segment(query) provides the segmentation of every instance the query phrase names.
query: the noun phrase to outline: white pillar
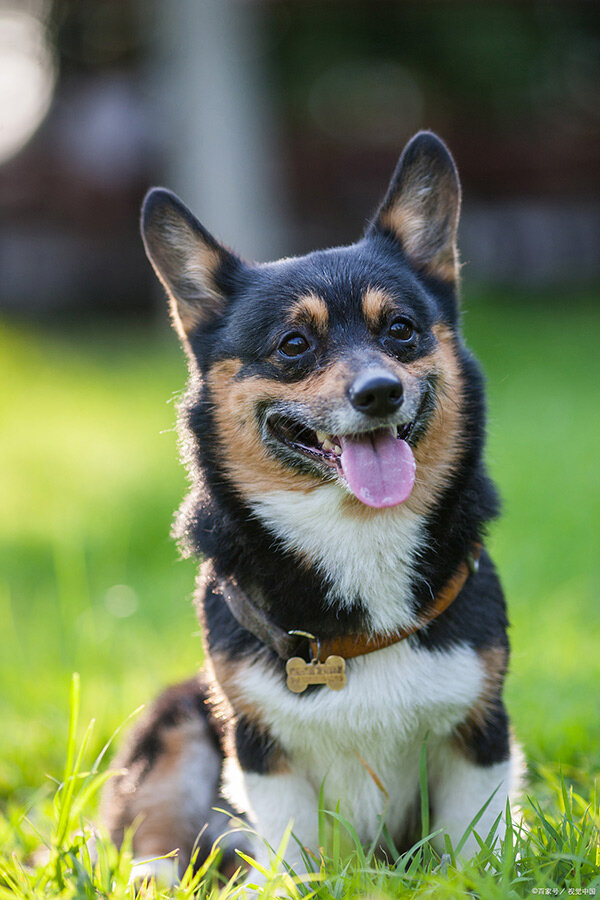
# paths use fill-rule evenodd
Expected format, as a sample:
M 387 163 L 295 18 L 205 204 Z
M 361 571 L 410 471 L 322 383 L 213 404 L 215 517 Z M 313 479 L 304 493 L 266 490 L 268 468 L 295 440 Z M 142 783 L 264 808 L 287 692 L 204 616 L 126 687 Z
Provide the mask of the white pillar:
M 262 11 L 260 4 L 249 0 L 155 0 L 151 37 L 157 45 L 157 63 L 151 75 L 153 110 L 167 162 L 166 185 L 178 193 L 209 231 L 249 259 L 266 260 L 287 252 L 278 157 L 278 145 L 266 73 L 263 68 L 264 54 L 261 25 Z M 140 0 L 142 15 L 148 1 Z

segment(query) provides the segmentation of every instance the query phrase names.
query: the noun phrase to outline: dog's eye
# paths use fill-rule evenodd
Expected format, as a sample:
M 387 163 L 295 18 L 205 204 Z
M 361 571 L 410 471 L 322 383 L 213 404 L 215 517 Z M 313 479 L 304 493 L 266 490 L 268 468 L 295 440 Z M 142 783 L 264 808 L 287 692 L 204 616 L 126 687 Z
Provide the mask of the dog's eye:
M 298 357 L 306 352 L 310 346 L 308 341 L 300 332 L 293 332 L 285 336 L 281 341 L 278 348 L 280 353 L 284 356 L 290 358 Z
M 407 342 L 411 340 L 415 333 L 415 329 L 411 322 L 407 318 L 399 317 L 392 321 L 389 327 L 389 336 L 398 341 Z

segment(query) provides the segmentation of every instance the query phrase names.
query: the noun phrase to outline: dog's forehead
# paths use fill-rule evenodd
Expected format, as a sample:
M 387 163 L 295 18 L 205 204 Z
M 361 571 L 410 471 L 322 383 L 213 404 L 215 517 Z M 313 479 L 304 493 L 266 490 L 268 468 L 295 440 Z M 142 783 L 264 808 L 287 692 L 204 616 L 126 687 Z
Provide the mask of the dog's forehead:
M 416 316 L 430 318 L 432 311 L 432 301 L 414 274 L 400 261 L 375 252 L 371 247 L 358 245 L 315 252 L 307 255 L 264 264 L 253 271 L 251 290 L 246 294 L 246 304 L 252 305 L 258 292 L 261 299 L 260 306 L 266 318 L 281 319 L 297 313 L 300 317 L 313 314 L 316 319 L 328 317 L 329 324 L 367 318 L 374 314 L 378 306 L 384 309 L 386 302 L 401 305 L 413 311 Z

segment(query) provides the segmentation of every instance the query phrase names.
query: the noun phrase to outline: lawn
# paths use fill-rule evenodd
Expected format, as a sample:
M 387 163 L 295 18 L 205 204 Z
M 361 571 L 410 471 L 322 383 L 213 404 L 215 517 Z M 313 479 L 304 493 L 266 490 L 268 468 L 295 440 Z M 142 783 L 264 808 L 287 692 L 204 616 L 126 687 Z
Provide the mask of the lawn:
M 90 761 L 127 716 L 165 684 L 189 675 L 201 661 L 202 651 L 191 603 L 195 564 L 180 560 L 168 533 L 173 513 L 185 490 L 185 475 L 177 460 L 174 401 L 185 380 L 185 365 L 175 337 L 165 326 L 90 327 L 61 333 L 7 323 L 0 326 L 0 411 L 3 426 L 0 449 L 0 809 L 7 812 L 0 828 L 0 860 L 12 850 L 23 860 L 40 839 L 17 820 L 24 805 L 42 820 L 53 781 L 63 773 L 67 741 L 71 672 L 81 675 L 81 730 L 93 717 L 96 721 L 87 752 Z M 503 514 L 488 540 L 509 597 L 513 656 L 506 697 L 516 731 L 531 764 L 533 790 L 545 795 L 539 776 L 559 764 L 590 793 L 591 774 L 600 771 L 600 616 L 597 539 L 600 510 L 598 463 L 600 428 L 596 398 L 600 310 L 591 293 L 548 298 L 472 289 L 465 300 L 464 326 L 470 344 L 484 364 L 488 376 L 490 403 L 488 461 L 503 496 Z

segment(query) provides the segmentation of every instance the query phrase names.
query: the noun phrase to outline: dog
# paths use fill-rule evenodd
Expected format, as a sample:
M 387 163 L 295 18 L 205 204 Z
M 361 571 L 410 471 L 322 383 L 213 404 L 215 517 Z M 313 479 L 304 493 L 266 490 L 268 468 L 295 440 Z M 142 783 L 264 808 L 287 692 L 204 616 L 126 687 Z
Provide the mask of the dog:
M 397 848 L 406 849 L 421 836 L 420 761 L 425 746 L 432 840 L 442 851 L 446 834 L 456 847 L 481 809 L 476 831 L 485 836 L 495 823 L 501 837 L 507 800 L 518 790 L 521 764 L 501 695 L 509 654 L 505 603 L 499 579 L 484 544 L 488 524 L 498 513 L 497 493 L 484 468 L 485 388 L 479 365 L 464 344 L 459 325 L 459 261 L 456 243 L 461 193 L 456 167 L 447 146 L 431 132 L 420 132 L 405 147 L 381 205 L 358 243 L 264 264 L 248 264 L 216 240 L 172 192 L 153 188 L 143 203 L 142 232 L 147 254 L 169 297 L 172 319 L 188 357 L 190 380 L 179 412 L 183 451 L 192 489 L 179 514 L 175 532 L 185 552 L 204 558 L 196 598 L 206 650 L 204 675 L 164 693 L 135 731 L 116 763 L 125 770 L 109 783 L 103 814 L 117 843 L 134 823 L 133 854 L 144 859 L 178 849 L 180 871 L 195 857 L 197 865 L 227 826 L 228 808 L 245 815 L 259 836 L 251 851 L 264 864 L 291 822 L 298 841 L 289 843 L 286 860 L 299 871 L 304 867 L 301 846 L 318 853 L 318 796 L 352 822 L 361 841 L 369 843 L 380 835 L 382 814 Z M 234 839 L 225 844 L 225 867 L 235 868 Z M 465 856 L 478 849 L 472 833 L 462 847 Z

